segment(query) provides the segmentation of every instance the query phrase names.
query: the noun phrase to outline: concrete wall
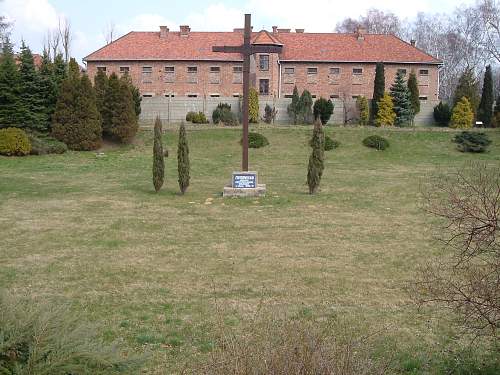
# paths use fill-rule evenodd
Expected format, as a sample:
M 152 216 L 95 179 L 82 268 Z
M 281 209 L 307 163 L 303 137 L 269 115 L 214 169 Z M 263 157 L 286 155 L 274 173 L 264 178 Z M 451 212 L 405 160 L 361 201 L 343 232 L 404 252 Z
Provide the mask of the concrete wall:
M 179 122 L 184 120 L 187 112 L 192 111 L 204 113 L 211 122 L 212 112 L 217 106 L 221 102 L 230 104 L 235 113 L 240 114 L 240 99 L 232 97 L 208 98 L 199 98 L 177 97 L 169 98 L 157 96 L 149 98 L 145 96 L 142 100 L 142 110 L 140 118 L 143 121 L 152 121 L 158 114 L 163 121 L 170 122 Z M 287 108 L 292 99 L 286 98 L 275 99 L 269 98 L 265 99 L 261 98 L 259 101 L 259 107 L 262 118 L 264 115 L 264 109 L 266 104 L 276 108 L 278 112 L 275 123 L 290 124 L 291 122 L 287 112 Z M 418 125 L 428 125 L 433 124 L 433 109 L 437 102 L 435 101 L 421 101 L 421 111 L 417 116 L 415 122 Z M 343 124 L 344 114 L 344 103 L 342 100 L 334 99 L 334 113 L 328 124 Z M 355 100 L 347 100 L 346 105 L 347 116 L 350 120 L 350 123 L 356 124 L 357 112 L 355 108 Z

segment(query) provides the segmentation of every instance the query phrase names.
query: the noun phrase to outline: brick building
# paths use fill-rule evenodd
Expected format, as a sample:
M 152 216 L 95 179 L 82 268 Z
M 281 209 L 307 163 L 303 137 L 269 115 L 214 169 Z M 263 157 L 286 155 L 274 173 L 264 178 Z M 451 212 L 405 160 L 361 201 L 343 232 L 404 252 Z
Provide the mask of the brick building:
M 376 62 L 383 61 L 385 65 L 386 88 L 391 87 L 398 69 L 408 74 L 412 71 L 416 72 L 422 101 L 437 101 L 439 86 L 438 72 L 441 61 L 415 47 L 414 43 L 407 43 L 392 35 L 368 34 L 361 29 L 351 34 L 323 33 L 307 33 L 302 29 L 291 30 L 274 27 L 272 31 L 253 32 L 252 43 L 270 45 L 283 45 L 283 52 L 279 54 L 257 54 L 253 56 L 251 67 L 251 81 L 262 97 L 286 98 L 291 96 L 295 84 L 299 90 L 308 89 L 314 97 L 337 98 L 354 98 L 359 95 L 371 98 L 373 91 L 373 85 Z M 179 31 L 172 31 L 161 25 L 159 32 L 131 32 L 86 57 L 87 70 L 91 80 L 98 70 L 120 74 L 128 73 L 145 97 L 189 97 L 193 98 L 230 97 L 242 95 L 242 59 L 240 54 L 212 53 L 212 45 L 239 45 L 243 43 L 243 29 L 236 29 L 232 32 L 192 32 L 188 26 L 181 26 Z

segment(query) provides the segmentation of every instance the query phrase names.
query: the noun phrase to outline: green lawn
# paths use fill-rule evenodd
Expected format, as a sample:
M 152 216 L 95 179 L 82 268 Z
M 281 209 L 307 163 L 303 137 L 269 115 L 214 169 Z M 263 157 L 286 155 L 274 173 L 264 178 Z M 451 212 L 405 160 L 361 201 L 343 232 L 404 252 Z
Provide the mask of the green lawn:
M 188 363 L 195 362 L 211 349 L 215 305 L 223 307 L 226 324 L 236 325 L 261 305 L 292 314 L 307 312 L 319 316 L 336 313 L 355 317 L 373 327 L 388 326 L 391 334 L 405 339 L 404 343 L 432 341 L 436 332 L 429 327 L 437 315 L 430 310 L 418 312 L 403 290 L 418 264 L 442 251 L 433 240 L 430 225 L 434 221 L 419 209 L 419 186 L 432 173 L 450 173 L 472 159 L 500 165 L 500 131 L 489 131 L 493 144 L 489 153 L 475 155 L 459 153 L 451 141 L 453 132 L 432 130 L 402 131 L 365 128 L 327 128 L 325 132 L 341 142 L 339 149 L 327 153 L 326 167 L 319 195 L 309 196 L 305 186 L 311 127 L 262 127 L 259 131 L 269 138 L 270 147 L 250 151 L 250 168 L 258 171 L 260 181 L 267 184 L 268 195 L 260 199 L 222 199 L 221 189 L 240 164 L 239 129 L 188 128 L 191 157 L 191 185 L 185 197 L 178 195 L 176 160 L 177 131 L 169 128 L 165 137 L 170 153 L 166 168 L 166 186 L 156 195 L 152 185 L 152 133 L 143 130 L 133 146 L 107 149 L 101 158 L 93 152 L 70 152 L 64 155 L 0 158 L 0 285 L 13 292 L 55 302 L 67 301 L 86 318 L 104 325 L 103 336 L 107 339 L 123 338 L 125 347 L 138 352 L 151 349 L 152 355 L 146 372 L 160 374 L 174 372 Z M 387 151 L 379 152 L 361 145 L 362 138 L 371 134 L 385 135 L 392 145 Z

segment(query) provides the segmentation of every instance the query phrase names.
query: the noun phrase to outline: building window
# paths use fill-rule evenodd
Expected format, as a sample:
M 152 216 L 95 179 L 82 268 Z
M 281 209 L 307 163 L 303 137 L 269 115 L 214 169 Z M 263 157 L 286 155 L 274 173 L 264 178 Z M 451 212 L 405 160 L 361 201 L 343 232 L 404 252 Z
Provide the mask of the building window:
M 211 96 L 209 97 L 216 98 L 220 97 L 220 94 L 214 93 L 209 95 Z
M 293 67 L 286 67 L 285 69 L 284 67 L 284 72 L 285 74 L 289 74 L 293 75 L 295 71 L 295 68 Z
M 293 98 L 293 94 L 287 94 L 286 93 L 285 98 Z
M 197 77 L 198 69 L 196 66 L 189 66 L 191 67 L 187 67 L 187 82 L 190 83 L 197 83 L 198 81 Z
M 198 94 L 193 93 L 189 93 L 188 92 L 187 97 L 192 98 L 197 98 L 198 96 Z
M 329 96 L 331 97 L 329 98 L 334 99 L 338 99 L 339 97 L 339 95 L 335 94 Z
M 293 67 L 285 67 L 284 70 L 284 83 L 287 84 L 291 84 L 295 83 L 295 68 Z
M 317 82 L 317 78 L 318 68 L 314 67 L 309 67 L 311 68 L 307 68 L 307 83 L 312 84 L 316 83 Z
M 243 67 L 241 66 L 233 66 L 233 83 L 236 84 L 240 84 L 242 83 L 243 75 Z
M 164 96 L 168 98 L 174 98 L 175 96 L 175 94 L 173 93 L 166 93 Z
M 363 69 L 361 68 L 353 68 L 353 75 L 362 75 L 363 73 Z
M 419 75 L 424 76 L 428 76 L 429 74 L 429 70 L 427 69 L 423 69 L 419 70 Z
M 106 73 L 107 68 L 102 66 L 99 66 L 98 68 L 97 66 L 97 70 L 98 72 L 102 72 Z
M 143 94 L 142 96 L 145 98 L 149 98 L 153 97 L 153 94 Z
M 220 67 L 216 66 L 212 66 L 214 67 L 210 67 L 210 71 L 209 82 L 211 84 L 220 84 Z
M 239 98 L 240 96 L 240 94 L 238 93 L 233 93 L 233 95 L 232 96 L 236 98 Z
M 340 68 L 338 67 L 331 67 L 330 70 L 330 74 L 333 75 L 340 75 Z
M 259 58 L 259 69 L 262 71 L 268 71 L 269 69 L 269 55 L 260 55 Z
M 420 96 L 419 99 L 421 101 L 427 101 L 428 97 L 427 99 L 427 96 Z
M 269 95 L 269 79 L 260 79 L 259 82 L 259 94 L 262 95 Z
M 152 83 L 152 79 L 153 69 L 151 66 L 146 66 L 142 68 L 142 82 L 145 83 Z
M 405 75 L 407 74 L 407 70 L 403 68 L 399 69 L 398 68 L 398 73 L 403 74 L 401 75 Z
M 175 81 L 175 67 L 173 66 L 165 66 L 164 71 L 165 75 L 164 77 L 164 81 L 167 83 L 174 83 Z
M 129 74 L 130 70 L 130 68 L 128 67 L 123 67 L 123 66 L 119 68 L 120 75 L 121 74 Z

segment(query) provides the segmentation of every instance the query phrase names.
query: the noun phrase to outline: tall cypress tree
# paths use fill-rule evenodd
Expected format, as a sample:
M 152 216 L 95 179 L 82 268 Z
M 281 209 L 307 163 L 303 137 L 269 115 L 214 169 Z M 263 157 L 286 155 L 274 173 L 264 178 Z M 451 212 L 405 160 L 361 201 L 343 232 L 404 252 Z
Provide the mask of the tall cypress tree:
M 102 127 L 104 136 L 109 137 L 113 136 L 112 126 L 113 128 L 113 119 L 117 114 L 118 109 L 117 108 L 118 103 L 120 100 L 119 96 L 120 94 L 120 83 L 119 79 L 117 75 L 113 73 L 109 77 L 105 92 L 105 99 L 102 108 Z
M 0 57 L 0 128 L 15 127 L 20 127 L 23 125 L 19 120 L 19 115 L 21 111 L 21 104 L 19 96 L 19 75 L 14 56 L 12 45 L 9 39 L 5 37 L 5 39 Z
M 287 109 L 287 111 L 289 115 L 292 119 L 294 125 L 296 125 L 298 122 L 299 115 L 301 111 L 300 108 L 300 98 L 297 86 L 295 86 L 293 91 L 292 100 Z
M 312 148 L 312 152 L 309 159 L 307 179 L 310 194 L 316 193 L 319 187 L 322 176 L 324 169 L 324 142 L 325 138 L 321 122 L 319 118 L 316 118 L 315 124 L 312 138 L 310 144 Z
M 127 82 L 131 91 L 134 105 L 134 109 L 137 117 L 140 115 L 141 111 L 141 107 L 142 97 L 140 93 L 140 90 L 134 85 L 130 76 L 126 73 L 120 78 L 123 80 Z
M 390 94 L 393 100 L 394 107 L 394 111 L 396 114 L 396 120 L 395 122 L 396 126 L 404 126 L 409 124 L 411 120 L 412 111 L 411 107 L 410 94 L 408 87 L 404 79 L 402 72 L 397 72 L 394 84 L 390 87 Z
M 412 111 L 412 115 L 413 117 L 417 115 L 420 111 L 420 95 L 418 87 L 418 83 L 417 78 L 415 72 L 412 71 L 409 76 L 408 83 L 408 87 L 410 94 L 411 107 Z
M 45 105 L 46 105 L 46 96 L 39 72 L 36 70 L 32 53 L 28 46 L 27 47 L 23 40 L 21 48 L 19 70 L 19 89 L 21 105 L 20 120 L 22 125 L 26 128 L 43 131 L 47 131 L 49 126 L 48 121 L 49 120 Z
M 374 82 L 374 89 L 372 101 L 372 106 L 371 104 L 372 109 L 370 113 L 371 115 L 371 120 L 372 126 L 377 117 L 378 109 L 378 102 L 383 98 L 385 91 L 385 68 L 383 62 L 376 63 L 376 68 Z
M 300 100 L 299 109 L 300 107 L 300 117 L 303 122 L 303 123 L 307 124 L 311 123 L 314 119 L 313 118 L 313 113 L 312 109 L 313 101 L 311 93 L 307 90 L 304 90 L 301 95 Z
M 163 147 L 162 142 L 162 124 L 161 120 L 159 116 L 157 116 L 155 121 L 154 128 L 154 134 L 153 157 L 153 183 L 156 193 L 160 190 L 163 185 L 164 181 L 164 172 L 165 168 Z
M 493 113 L 494 94 L 493 89 L 493 81 L 491 65 L 487 65 L 485 73 L 481 99 L 478 110 L 478 119 L 483 122 L 484 127 L 490 127 L 491 125 Z
M 184 122 L 182 122 L 179 129 L 178 152 L 177 156 L 178 162 L 178 181 L 181 194 L 184 194 L 189 186 L 190 180 L 190 169 L 189 150 L 185 127 Z
M 106 94 L 108 87 L 108 78 L 106 74 L 100 69 L 94 77 L 94 87 L 96 94 L 96 99 L 97 107 L 102 116 L 104 116 L 104 105 L 106 101 Z
M 454 95 L 453 106 L 460 102 L 463 97 L 466 97 L 470 103 L 471 106 L 474 113 L 477 113 L 479 102 L 479 94 L 478 84 L 474 74 L 474 72 L 471 68 L 467 68 L 464 72 L 459 79 L 459 81 Z

